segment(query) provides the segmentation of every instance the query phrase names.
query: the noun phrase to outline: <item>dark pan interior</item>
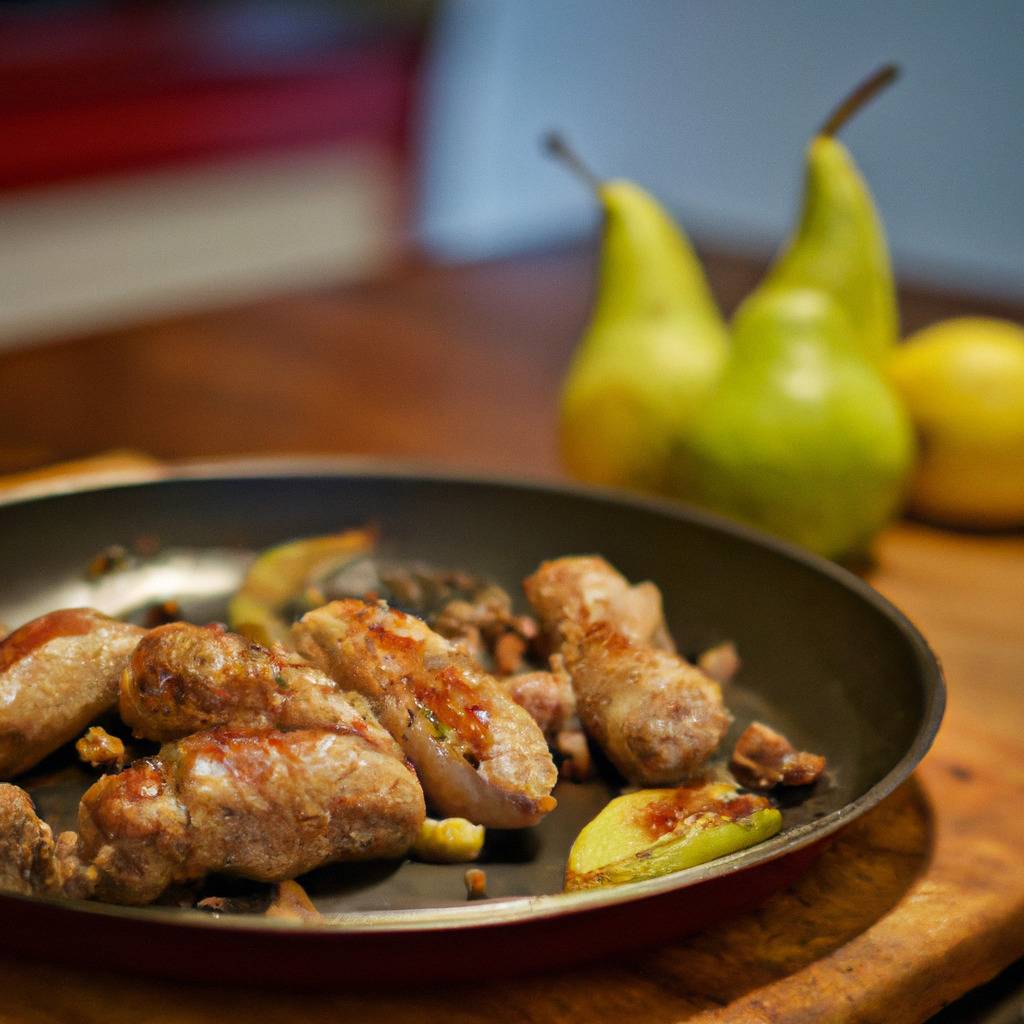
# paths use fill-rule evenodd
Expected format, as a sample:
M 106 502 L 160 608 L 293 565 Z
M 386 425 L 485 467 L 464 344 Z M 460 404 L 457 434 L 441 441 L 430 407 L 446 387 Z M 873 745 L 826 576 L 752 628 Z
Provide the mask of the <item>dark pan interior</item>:
M 737 719 L 730 740 L 755 716 L 779 728 L 799 746 L 827 755 L 830 771 L 815 788 L 786 796 L 783 812 L 787 831 L 853 803 L 894 769 L 941 711 L 941 681 L 919 637 L 864 586 L 755 537 L 688 514 L 579 492 L 484 481 L 380 475 L 179 479 L 0 506 L 1 621 L 13 626 L 71 597 L 84 604 L 83 569 L 97 552 L 112 544 L 132 545 L 140 538 L 155 538 L 167 549 L 217 549 L 227 577 L 242 571 L 231 551 L 250 552 L 284 540 L 373 522 L 380 527 L 382 556 L 425 561 L 493 577 L 519 596 L 519 581 L 543 559 L 571 553 L 600 552 L 631 579 L 652 579 L 663 589 L 669 624 L 682 652 L 693 653 L 728 638 L 737 643 L 744 665 L 726 698 Z M 489 894 L 496 897 L 558 892 L 568 847 L 578 831 L 615 791 L 609 776 L 585 785 L 559 784 L 559 808 L 536 831 L 490 836 L 486 853 Z M 410 864 L 323 868 L 303 881 L 323 912 L 434 907 L 464 903 L 463 868 Z M 79 793 L 96 775 L 58 754 L 25 782 L 56 827 L 71 827 Z M 192 617 L 218 617 L 229 588 L 192 600 Z

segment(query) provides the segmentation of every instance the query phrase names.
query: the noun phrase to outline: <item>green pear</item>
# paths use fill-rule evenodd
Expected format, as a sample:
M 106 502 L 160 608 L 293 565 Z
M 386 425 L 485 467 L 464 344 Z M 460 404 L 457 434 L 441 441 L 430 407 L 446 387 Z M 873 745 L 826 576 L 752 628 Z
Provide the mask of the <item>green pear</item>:
M 592 185 L 605 213 L 596 302 L 588 328 L 575 354 L 563 386 L 560 414 L 560 448 L 568 472 L 591 483 L 650 491 L 664 490 L 672 438 L 688 431 L 699 408 L 723 366 L 727 353 L 727 330 L 692 247 L 668 213 L 648 192 L 626 180 L 595 180 L 558 137 L 550 137 L 548 148 L 573 165 Z
M 847 149 L 833 136 L 857 110 L 897 75 L 896 67 L 888 64 L 873 75 L 839 105 L 807 147 L 803 208 L 797 228 L 773 265 L 761 287 L 775 289 L 803 287 L 820 288 L 835 298 L 848 316 L 861 350 L 871 359 L 881 362 L 898 339 L 899 325 L 897 301 L 885 235 L 870 192 Z
M 851 557 L 862 553 L 873 535 L 899 507 L 915 452 L 908 416 L 883 375 L 860 351 L 859 340 L 841 304 L 819 289 L 762 290 L 743 303 L 733 323 L 732 353 L 709 402 L 676 453 L 676 489 L 713 509 L 757 525 L 831 558 Z

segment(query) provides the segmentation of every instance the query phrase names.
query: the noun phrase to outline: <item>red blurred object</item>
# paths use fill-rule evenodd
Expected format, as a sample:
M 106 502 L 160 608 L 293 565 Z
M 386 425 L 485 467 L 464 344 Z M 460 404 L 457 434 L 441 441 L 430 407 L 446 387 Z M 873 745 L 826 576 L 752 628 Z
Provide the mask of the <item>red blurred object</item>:
M 260 8 L 241 6 L 228 18 L 214 18 L 200 7 L 135 11 L 87 10 L 70 16 L 2 14 L 0 24 L 0 189 L 9 189 L 249 153 L 277 151 L 350 141 L 370 141 L 400 155 L 405 152 L 409 113 L 423 35 L 415 25 L 358 26 L 355 31 L 341 20 L 291 35 L 285 32 L 280 44 L 260 21 Z

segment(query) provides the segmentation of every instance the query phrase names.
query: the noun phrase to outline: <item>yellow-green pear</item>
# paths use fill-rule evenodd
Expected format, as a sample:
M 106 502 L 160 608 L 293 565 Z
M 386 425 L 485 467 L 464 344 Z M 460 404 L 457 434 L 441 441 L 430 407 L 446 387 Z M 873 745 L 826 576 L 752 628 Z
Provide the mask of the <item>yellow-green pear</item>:
M 673 438 L 688 430 L 702 401 L 720 371 L 727 353 L 727 330 L 692 247 L 669 214 L 648 192 L 627 180 L 599 181 L 592 177 L 558 137 L 550 137 L 548 148 L 572 164 L 592 185 L 604 211 L 604 225 L 596 301 L 587 330 L 575 354 L 560 397 L 560 444 L 563 460 L 570 473 L 592 483 L 641 490 L 663 490 L 668 457 Z
M 884 230 L 868 188 L 850 154 L 834 135 L 864 103 L 895 78 L 898 69 L 888 64 L 864 82 L 831 115 L 808 146 L 802 211 L 796 230 L 772 266 L 761 288 L 819 288 L 834 298 L 847 314 L 861 351 L 874 361 L 882 361 L 898 339 L 899 323 L 894 284 Z
M 828 557 L 840 559 L 862 554 L 874 534 L 899 508 L 915 451 L 909 417 L 884 376 L 860 351 L 857 337 L 842 306 L 820 289 L 761 290 L 743 303 L 733 323 L 732 352 L 711 397 L 691 431 L 681 440 L 674 464 L 677 491 L 723 513 L 759 526 Z

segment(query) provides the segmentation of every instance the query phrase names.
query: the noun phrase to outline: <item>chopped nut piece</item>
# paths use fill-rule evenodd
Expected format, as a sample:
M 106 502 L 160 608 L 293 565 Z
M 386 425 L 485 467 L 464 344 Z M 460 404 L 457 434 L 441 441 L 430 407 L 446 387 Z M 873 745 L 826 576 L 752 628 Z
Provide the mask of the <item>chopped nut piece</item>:
M 150 607 L 145 614 L 144 624 L 146 628 L 155 628 L 181 619 L 181 611 L 179 603 L 175 600 L 170 599 L 158 603 Z
M 532 641 L 538 638 L 539 634 L 539 628 L 537 622 L 533 617 L 524 615 L 514 617 L 511 624 L 513 629 L 521 636 L 528 641 Z
M 738 672 L 742 663 L 734 643 L 729 640 L 707 649 L 699 656 L 697 664 L 710 677 L 720 683 L 728 683 Z
M 121 739 L 110 734 L 100 726 L 93 726 L 76 742 L 75 748 L 79 758 L 94 767 L 109 766 L 122 767 L 127 761 L 125 746 Z
M 583 782 L 590 778 L 592 773 L 592 761 L 585 734 L 580 730 L 562 730 L 556 737 L 556 750 L 562 755 L 563 759 L 560 765 L 560 777 L 575 782 Z
M 239 895 L 225 897 L 213 896 L 204 898 L 195 903 L 195 908 L 208 913 L 241 915 L 246 914 L 259 914 L 265 912 L 267 899 L 266 893 Z
M 466 626 L 458 636 L 450 638 L 452 643 L 460 648 L 471 658 L 480 661 L 486 650 L 482 635 L 479 629 L 474 626 Z
M 754 722 L 745 730 L 736 743 L 731 762 L 731 767 L 736 777 L 744 786 L 754 789 L 769 789 L 776 785 L 793 786 L 807 785 L 815 781 L 824 771 L 826 764 L 825 757 L 811 753 L 797 751 L 784 736 L 760 722 Z
M 486 887 L 487 880 L 485 871 L 478 868 L 471 868 L 466 871 L 464 877 L 467 893 L 467 899 L 471 900 L 487 898 Z
M 322 917 L 301 885 L 293 880 L 286 880 L 277 884 L 275 894 L 265 913 L 266 917 L 297 921 L 320 921 Z
M 196 904 L 196 908 L 211 913 L 227 913 L 232 911 L 232 906 L 229 898 L 223 897 L 207 897 L 202 899 Z
M 501 675 L 508 675 L 518 671 L 522 666 L 527 646 L 527 640 L 513 632 L 507 632 L 500 635 L 496 640 L 494 646 L 494 656 L 497 673 Z
M 447 602 L 442 609 L 429 619 L 431 626 L 448 639 L 461 643 L 475 658 L 489 652 L 493 658 L 497 675 L 507 675 L 520 670 L 527 650 L 538 633 L 537 623 L 530 616 L 513 616 L 511 598 L 507 592 L 494 584 L 476 585 L 469 597 L 457 597 Z
M 128 552 L 123 546 L 115 544 L 108 547 L 94 556 L 87 567 L 86 574 L 89 579 L 96 580 L 117 569 L 124 567 L 128 560 Z

